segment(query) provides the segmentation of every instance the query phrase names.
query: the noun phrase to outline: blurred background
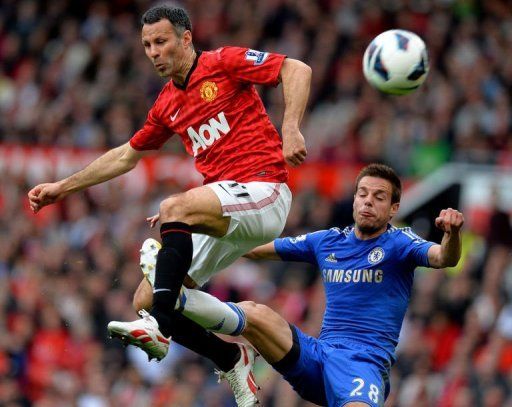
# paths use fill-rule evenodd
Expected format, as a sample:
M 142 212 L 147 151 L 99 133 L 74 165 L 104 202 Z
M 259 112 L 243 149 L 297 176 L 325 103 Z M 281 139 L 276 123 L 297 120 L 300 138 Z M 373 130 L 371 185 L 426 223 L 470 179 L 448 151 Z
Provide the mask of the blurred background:
M 456 268 L 445 270 L 416 270 L 415 291 L 402 330 L 397 363 L 392 372 L 392 392 L 385 406 L 512 407 L 512 234 L 510 218 L 512 207 L 512 127 L 510 99 L 512 95 L 512 6 L 508 0 L 393 0 L 371 1 L 341 0 L 194 0 L 177 3 L 190 11 L 195 47 L 206 50 L 225 45 L 239 45 L 283 54 L 306 61 L 314 70 L 309 108 L 302 125 L 309 152 L 307 164 L 290 174 L 295 199 L 284 234 L 291 235 L 351 223 L 352 184 L 357 171 L 366 163 L 380 161 L 395 167 L 407 186 L 397 225 L 408 224 L 427 239 L 439 239 L 432 222 L 440 208 L 450 206 L 465 211 L 464 257 Z M 70 197 L 35 216 L 29 212 L 25 193 L 38 182 L 56 180 L 84 166 L 106 149 L 126 142 L 142 123 L 163 84 L 146 59 L 141 45 L 139 18 L 153 3 L 146 0 L 81 1 L 77 0 L 4 0 L 0 1 L 0 331 L 0 407 L 235 406 L 226 384 L 217 385 L 211 364 L 175 344 L 163 363 L 148 363 L 143 352 L 107 339 L 107 321 L 134 319 L 130 299 L 140 279 L 137 251 L 145 238 L 156 235 L 143 220 L 156 212 L 161 198 L 202 182 L 177 140 L 170 141 L 165 150 L 141 163 L 130 175 Z M 240 261 L 211 280 L 206 290 L 226 301 L 249 299 L 268 304 L 310 334 L 317 334 L 325 301 L 315 268 L 294 264 Z M 361 66 L 363 51 L 374 35 L 391 28 L 409 29 L 423 37 L 428 46 L 431 71 L 425 85 L 412 95 L 401 97 L 382 96 L 364 82 Z M 305 406 L 286 383 L 263 361 L 256 368 L 263 406 Z M 279 129 L 283 108 L 281 89 L 260 89 L 269 114 Z

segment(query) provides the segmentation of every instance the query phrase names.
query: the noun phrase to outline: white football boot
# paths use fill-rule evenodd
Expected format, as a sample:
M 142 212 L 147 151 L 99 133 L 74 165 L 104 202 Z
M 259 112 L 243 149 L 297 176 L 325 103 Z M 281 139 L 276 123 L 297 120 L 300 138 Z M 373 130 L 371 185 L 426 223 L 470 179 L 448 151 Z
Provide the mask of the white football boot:
M 168 353 L 171 337 L 167 338 L 159 331 L 158 321 L 145 310 L 140 310 L 139 313 L 141 319 L 130 322 L 111 321 L 107 327 L 109 334 L 111 338 L 118 338 L 122 340 L 125 345 L 131 345 L 136 346 L 143 350 L 148 356 L 149 362 L 153 359 L 162 360 Z
M 153 288 L 154 287 L 155 277 L 156 263 L 157 255 L 162 246 L 160 242 L 152 238 L 149 238 L 144 241 L 142 246 L 140 250 L 140 267 L 144 275 L 148 280 Z
M 226 372 L 215 370 L 219 377 L 218 380 L 219 384 L 224 378 L 228 382 L 234 394 L 236 402 L 238 407 L 252 407 L 260 404 L 256 394 L 260 388 L 256 383 L 252 370 L 254 365 L 255 359 L 258 355 L 254 349 L 248 346 L 239 343 L 238 345 L 241 351 L 241 355 L 240 359 L 230 371 Z

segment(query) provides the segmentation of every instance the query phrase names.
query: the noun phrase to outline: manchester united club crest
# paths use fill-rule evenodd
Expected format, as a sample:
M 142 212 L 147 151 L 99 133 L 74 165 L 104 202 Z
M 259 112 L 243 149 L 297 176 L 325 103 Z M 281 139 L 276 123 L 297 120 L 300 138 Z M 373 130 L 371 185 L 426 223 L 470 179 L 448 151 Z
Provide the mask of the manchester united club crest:
M 211 102 L 217 97 L 218 89 L 216 83 L 210 81 L 206 81 L 201 85 L 200 92 L 201 98 L 207 102 Z

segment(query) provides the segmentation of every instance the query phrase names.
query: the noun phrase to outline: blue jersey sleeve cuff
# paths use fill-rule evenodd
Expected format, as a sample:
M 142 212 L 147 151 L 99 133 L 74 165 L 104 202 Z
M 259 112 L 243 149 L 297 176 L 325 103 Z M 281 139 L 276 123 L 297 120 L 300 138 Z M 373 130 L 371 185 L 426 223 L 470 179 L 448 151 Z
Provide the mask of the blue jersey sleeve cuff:
M 428 257 L 428 252 L 431 247 L 437 243 L 431 242 L 427 242 L 427 244 L 425 244 L 424 259 L 424 266 L 427 267 L 431 268 L 432 267 L 430 264 Z
M 286 260 L 283 251 L 283 240 L 285 239 L 279 238 L 278 238 L 274 240 L 274 247 L 277 254 L 281 259 Z

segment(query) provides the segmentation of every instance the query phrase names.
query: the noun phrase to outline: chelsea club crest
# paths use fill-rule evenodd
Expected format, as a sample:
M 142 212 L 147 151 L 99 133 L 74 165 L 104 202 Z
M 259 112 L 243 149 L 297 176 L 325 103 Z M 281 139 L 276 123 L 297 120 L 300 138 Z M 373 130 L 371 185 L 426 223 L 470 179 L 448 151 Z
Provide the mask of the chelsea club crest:
M 380 262 L 381 262 L 384 257 L 385 253 L 383 249 L 381 247 L 377 247 L 373 249 L 372 249 L 368 256 L 368 262 L 371 264 L 376 264 Z

